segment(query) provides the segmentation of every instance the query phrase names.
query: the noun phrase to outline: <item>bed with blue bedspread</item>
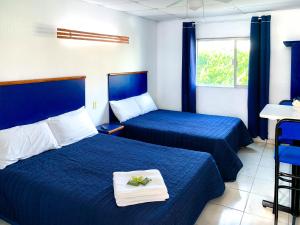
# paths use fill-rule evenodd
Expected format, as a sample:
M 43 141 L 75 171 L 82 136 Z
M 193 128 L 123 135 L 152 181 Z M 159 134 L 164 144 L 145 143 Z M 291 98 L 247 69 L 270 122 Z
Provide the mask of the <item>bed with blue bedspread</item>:
M 242 167 L 242 163 L 237 154 L 238 150 L 242 147 L 250 144 L 253 142 L 245 125 L 240 119 L 232 117 L 218 116 L 201 114 L 197 114 L 181 112 L 165 110 L 157 110 L 134 118 L 124 122 L 125 128 L 124 136 L 128 138 L 166 146 L 182 148 L 210 153 L 214 157 L 224 181 L 231 181 L 236 179 L 237 174 Z
M 15 224 L 24 225 L 151 225 L 192 225 L 195 221 L 208 201 L 221 195 L 224 190 L 224 185 L 214 160 L 210 154 L 165 147 L 117 137 L 100 134 L 57 150 L 49 151 L 11 165 L 0 171 L 0 213 L 2 218 Z M 163 176 L 171 198 L 165 202 L 149 203 L 119 208 L 116 204 L 113 193 L 112 176 L 114 171 L 144 170 L 145 169 L 159 169 Z

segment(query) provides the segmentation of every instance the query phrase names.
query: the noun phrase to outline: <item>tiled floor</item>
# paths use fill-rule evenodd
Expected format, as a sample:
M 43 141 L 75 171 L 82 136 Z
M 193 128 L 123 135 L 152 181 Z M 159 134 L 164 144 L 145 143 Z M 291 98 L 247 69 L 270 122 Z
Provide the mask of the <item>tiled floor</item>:
M 236 182 L 226 183 L 226 190 L 223 196 L 208 203 L 197 221 L 195 225 L 273 225 L 273 216 L 271 209 L 263 208 L 261 204 L 263 199 L 272 200 L 273 198 L 274 163 L 273 156 L 274 146 L 272 145 L 261 143 L 255 143 L 243 149 L 239 153 L 239 155 L 244 164 L 244 166 L 240 172 Z M 291 225 L 292 218 L 286 213 L 280 213 L 280 225 Z M 289 191 L 282 191 L 280 195 L 280 202 L 289 206 L 290 198 Z M 281 165 L 283 170 L 288 171 L 291 169 L 285 164 Z M 5 223 L 0 221 L 0 225 L 9 225 Z M 300 225 L 300 219 L 297 220 L 297 225 Z
M 195 225 L 273 225 L 273 215 L 271 209 L 265 208 L 262 207 L 261 203 L 263 199 L 269 200 L 273 200 L 274 176 L 274 162 L 273 158 L 274 150 L 274 146 L 269 144 L 261 143 L 255 143 L 245 148 L 244 148 L 239 152 L 239 156 L 243 162 L 244 166 L 240 172 L 236 182 L 226 183 L 226 190 L 223 196 L 209 202 L 197 221 Z M 290 196 L 289 191 L 280 191 L 280 202 L 288 206 L 290 202 Z M 280 225 L 290 225 L 292 219 L 287 213 L 280 213 Z M 282 164 L 281 169 L 285 171 L 290 171 L 290 167 L 288 165 Z M 296 224 L 300 225 L 300 220 L 299 218 Z
M 9 225 L 9 224 L 1 220 L 0 221 L 0 225 Z

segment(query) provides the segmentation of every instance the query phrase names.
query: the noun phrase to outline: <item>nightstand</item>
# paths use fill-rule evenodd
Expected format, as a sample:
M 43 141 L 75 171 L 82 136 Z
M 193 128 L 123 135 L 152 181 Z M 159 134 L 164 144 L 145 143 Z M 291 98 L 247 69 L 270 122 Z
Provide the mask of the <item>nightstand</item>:
M 122 129 L 124 129 L 124 126 L 119 123 L 106 123 L 108 124 L 103 124 L 96 127 L 99 133 L 107 134 L 112 135 L 120 135 Z

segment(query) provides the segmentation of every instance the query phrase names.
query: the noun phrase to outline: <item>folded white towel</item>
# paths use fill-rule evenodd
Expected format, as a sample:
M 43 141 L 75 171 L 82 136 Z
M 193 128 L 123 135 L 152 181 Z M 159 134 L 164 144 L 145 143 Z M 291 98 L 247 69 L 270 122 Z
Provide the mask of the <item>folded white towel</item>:
M 127 199 L 120 199 L 116 200 L 117 205 L 120 207 L 122 207 L 132 205 L 144 203 L 151 202 L 165 201 L 166 200 L 170 197 L 169 196 L 167 193 L 165 196 L 158 196 L 146 197 L 142 197 Z
M 142 203 L 146 202 L 159 201 L 163 201 L 169 198 L 168 191 L 161 174 L 158 170 L 155 169 L 151 170 L 140 171 L 122 172 L 113 172 L 113 179 L 114 193 L 116 201 L 118 206 L 124 206 Z M 152 180 L 147 185 L 133 186 L 126 184 L 133 176 L 141 176 L 150 178 Z
M 150 199 L 154 197 L 156 198 L 163 199 L 164 199 L 164 200 L 169 198 L 169 197 L 168 193 L 163 193 L 165 194 L 155 195 L 150 195 L 144 196 L 134 197 L 118 198 L 117 197 L 117 201 L 122 202 L 134 202 L 139 200 Z

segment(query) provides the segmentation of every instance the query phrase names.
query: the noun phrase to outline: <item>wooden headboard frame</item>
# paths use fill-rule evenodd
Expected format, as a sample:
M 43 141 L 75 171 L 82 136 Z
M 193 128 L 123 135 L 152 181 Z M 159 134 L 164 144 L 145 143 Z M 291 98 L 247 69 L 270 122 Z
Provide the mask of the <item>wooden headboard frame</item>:
M 69 76 L 65 77 L 61 77 L 49 78 L 36 79 L 22 80 L 8 81 L 4 81 L 0 82 L 0 86 L 20 85 L 25 84 L 41 83 L 48 82 L 62 81 L 71 80 L 81 80 L 86 79 L 86 76 Z
M 75 110 L 85 105 L 85 76 L 70 76 L 68 77 L 63 77 L 40 79 L 27 80 L 9 81 L 0 82 L 0 129 L 4 129 L 19 125 L 23 125 L 32 123 L 70 111 Z

